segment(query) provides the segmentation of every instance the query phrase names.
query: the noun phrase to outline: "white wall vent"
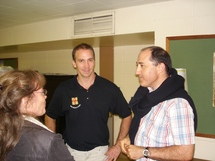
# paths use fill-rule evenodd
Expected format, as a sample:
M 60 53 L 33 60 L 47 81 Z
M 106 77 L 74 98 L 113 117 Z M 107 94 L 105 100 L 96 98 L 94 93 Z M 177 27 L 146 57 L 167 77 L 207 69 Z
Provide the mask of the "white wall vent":
M 114 34 L 114 13 L 112 12 L 108 14 L 106 14 L 92 15 L 87 17 L 87 16 L 78 17 L 74 18 L 74 36 L 85 36 L 101 35 Z

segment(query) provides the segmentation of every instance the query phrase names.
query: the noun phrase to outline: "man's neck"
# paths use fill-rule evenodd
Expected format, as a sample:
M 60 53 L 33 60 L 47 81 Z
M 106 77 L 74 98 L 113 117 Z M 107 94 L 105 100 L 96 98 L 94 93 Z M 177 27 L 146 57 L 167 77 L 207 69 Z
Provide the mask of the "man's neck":
M 95 73 L 89 76 L 90 77 L 86 77 L 80 76 L 78 74 L 77 80 L 80 85 L 87 90 L 91 87 L 89 86 L 92 86 L 93 85 L 95 80 L 96 74 Z

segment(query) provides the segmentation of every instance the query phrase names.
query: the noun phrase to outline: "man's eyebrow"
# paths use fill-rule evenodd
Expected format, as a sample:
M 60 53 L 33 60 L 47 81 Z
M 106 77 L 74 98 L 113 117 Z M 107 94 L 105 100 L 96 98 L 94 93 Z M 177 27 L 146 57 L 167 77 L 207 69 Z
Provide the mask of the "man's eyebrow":
M 145 64 L 142 62 L 136 62 L 136 65 L 140 65 L 138 64 L 143 65 Z

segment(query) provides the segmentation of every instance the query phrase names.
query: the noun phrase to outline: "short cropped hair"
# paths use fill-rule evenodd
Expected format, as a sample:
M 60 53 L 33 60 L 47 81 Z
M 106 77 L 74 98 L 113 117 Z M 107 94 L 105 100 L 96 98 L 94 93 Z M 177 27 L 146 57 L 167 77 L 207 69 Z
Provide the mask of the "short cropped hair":
M 76 57 L 75 59 L 75 57 L 76 51 L 80 49 L 84 49 L 91 50 L 93 52 L 93 56 L 95 60 L 95 54 L 94 50 L 92 46 L 86 43 L 82 43 L 78 45 L 73 49 L 72 53 L 72 57 L 75 62 Z
M 143 48 L 141 51 L 141 52 L 146 50 L 150 50 L 151 52 L 151 56 L 150 61 L 154 62 L 155 67 L 156 66 L 161 63 L 164 63 L 165 65 L 166 71 L 169 76 L 173 73 L 171 73 L 172 69 L 172 63 L 171 58 L 168 52 L 162 48 L 158 46 L 151 46 L 149 47 Z

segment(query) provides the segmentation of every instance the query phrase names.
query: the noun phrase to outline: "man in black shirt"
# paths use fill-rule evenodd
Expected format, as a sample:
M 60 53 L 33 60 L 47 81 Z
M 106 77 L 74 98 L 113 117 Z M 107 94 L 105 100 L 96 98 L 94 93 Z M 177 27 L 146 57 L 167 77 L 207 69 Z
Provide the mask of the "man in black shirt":
M 74 48 L 72 54 L 74 67 L 77 71 L 77 76 L 74 77 L 60 84 L 57 88 L 49 104 L 45 118 L 45 123 L 51 130 L 55 131 L 56 128 L 55 121 L 59 116 L 66 116 L 66 129 L 64 138 L 71 153 L 74 157 L 76 161 L 93 161 L 116 160 L 121 152 L 119 141 L 123 139 L 128 133 L 131 121 L 131 112 L 123 95 L 119 88 L 113 83 L 99 76 L 94 72 L 95 64 L 95 54 L 93 48 L 87 44 L 80 44 Z M 111 147 L 108 148 L 109 133 L 107 124 L 109 112 L 119 115 L 122 119 L 120 130 L 116 143 Z

